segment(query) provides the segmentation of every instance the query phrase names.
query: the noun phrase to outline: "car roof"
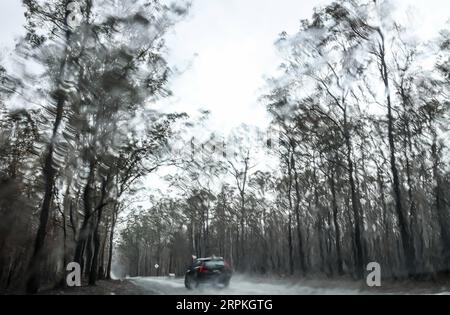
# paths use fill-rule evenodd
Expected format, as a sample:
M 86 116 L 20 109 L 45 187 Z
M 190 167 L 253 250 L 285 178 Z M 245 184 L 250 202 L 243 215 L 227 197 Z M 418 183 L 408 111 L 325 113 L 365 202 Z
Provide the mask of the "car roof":
M 223 257 L 209 257 L 205 258 L 197 258 L 196 260 L 200 261 L 204 261 L 219 260 L 224 260 Z

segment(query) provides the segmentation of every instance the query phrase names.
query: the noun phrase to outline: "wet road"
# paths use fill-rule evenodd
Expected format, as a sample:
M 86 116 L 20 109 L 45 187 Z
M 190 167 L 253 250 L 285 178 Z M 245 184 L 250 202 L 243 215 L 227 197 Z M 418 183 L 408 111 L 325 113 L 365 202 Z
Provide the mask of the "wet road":
M 149 294 L 168 295 L 259 295 L 345 295 L 366 294 L 369 292 L 354 288 L 321 288 L 296 284 L 283 283 L 282 281 L 258 280 L 247 278 L 243 276 L 236 275 L 232 279 L 228 288 L 224 289 L 220 289 L 207 285 L 191 291 L 185 288 L 183 279 L 177 279 L 161 277 L 152 277 L 130 278 L 129 280 Z

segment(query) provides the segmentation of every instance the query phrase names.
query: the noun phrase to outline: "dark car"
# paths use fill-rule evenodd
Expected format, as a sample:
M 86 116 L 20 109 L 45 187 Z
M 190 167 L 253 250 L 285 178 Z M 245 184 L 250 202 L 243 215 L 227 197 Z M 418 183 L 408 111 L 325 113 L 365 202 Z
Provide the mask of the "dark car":
M 187 271 L 185 275 L 185 284 L 186 288 L 191 290 L 197 288 L 201 284 L 211 284 L 225 288 L 229 285 L 232 274 L 232 270 L 230 266 L 223 258 L 219 257 L 210 257 L 208 258 L 198 258 L 194 260 L 192 264 Z

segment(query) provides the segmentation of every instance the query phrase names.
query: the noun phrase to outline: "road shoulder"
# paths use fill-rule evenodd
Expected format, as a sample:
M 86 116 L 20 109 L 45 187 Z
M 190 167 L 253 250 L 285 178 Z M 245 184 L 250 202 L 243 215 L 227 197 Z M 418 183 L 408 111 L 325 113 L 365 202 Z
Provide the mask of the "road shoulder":
M 98 283 L 94 286 L 89 286 L 87 285 L 79 287 L 69 288 L 65 288 L 42 291 L 39 295 L 148 295 L 150 292 L 144 290 L 132 282 L 128 280 L 111 280 L 109 281 L 104 280 L 96 282 Z

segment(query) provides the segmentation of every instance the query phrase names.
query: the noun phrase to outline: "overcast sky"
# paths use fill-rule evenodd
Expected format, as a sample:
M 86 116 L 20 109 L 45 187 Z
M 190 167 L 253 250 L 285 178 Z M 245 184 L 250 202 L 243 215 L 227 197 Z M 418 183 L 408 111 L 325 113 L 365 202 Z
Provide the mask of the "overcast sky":
M 279 63 L 273 44 L 280 32 L 285 31 L 292 34 L 298 29 L 300 20 L 311 16 L 313 7 L 330 1 L 328 0 L 195 0 L 190 16 L 176 27 L 169 35 L 170 61 L 173 66 L 183 71 L 171 84 L 175 96 L 163 105 L 169 109 L 191 113 L 202 107 L 212 112 L 211 127 L 227 133 L 231 128 L 242 123 L 264 126 L 266 122 L 264 107 L 257 102 L 261 93 L 260 89 L 264 86 L 264 77 L 273 73 Z M 413 1 L 417 9 L 409 11 L 420 32 L 426 37 L 442 28 L 450 12 L 448 0 Z M 12 46 L 15 37 L 21 34 L 24 19 L 20 0 L 0 0 L 0 47 Z M 408 12 L 407 7 L 413 2 L 406 0 L 397 0 L 401 12 Z M 4 49 L 0 56 L 5 54 Z
M 243 122 L 263 126 L 265 122 L 265 109 L 257 103 L 261 88 L 264 84 L 264 76 L 274 71 L 279 63 L 273 44 L 282 31 L 294 32 L 298 29 L 300 19 L 310 16 L 314 5 L 322 1 L 276 0 L 196 0 L 192 9 L 191 15 L 174 30 L 175 35 L 168 38 L 171 51 L 171 59 L 183 65 L 192 62 L 191 67 L 180 77 L 174 81 L 174 91 L 178 101 L 191 110 L 201 106 L 212 111 L 212 127 L 226 132 L 231 128 Z

